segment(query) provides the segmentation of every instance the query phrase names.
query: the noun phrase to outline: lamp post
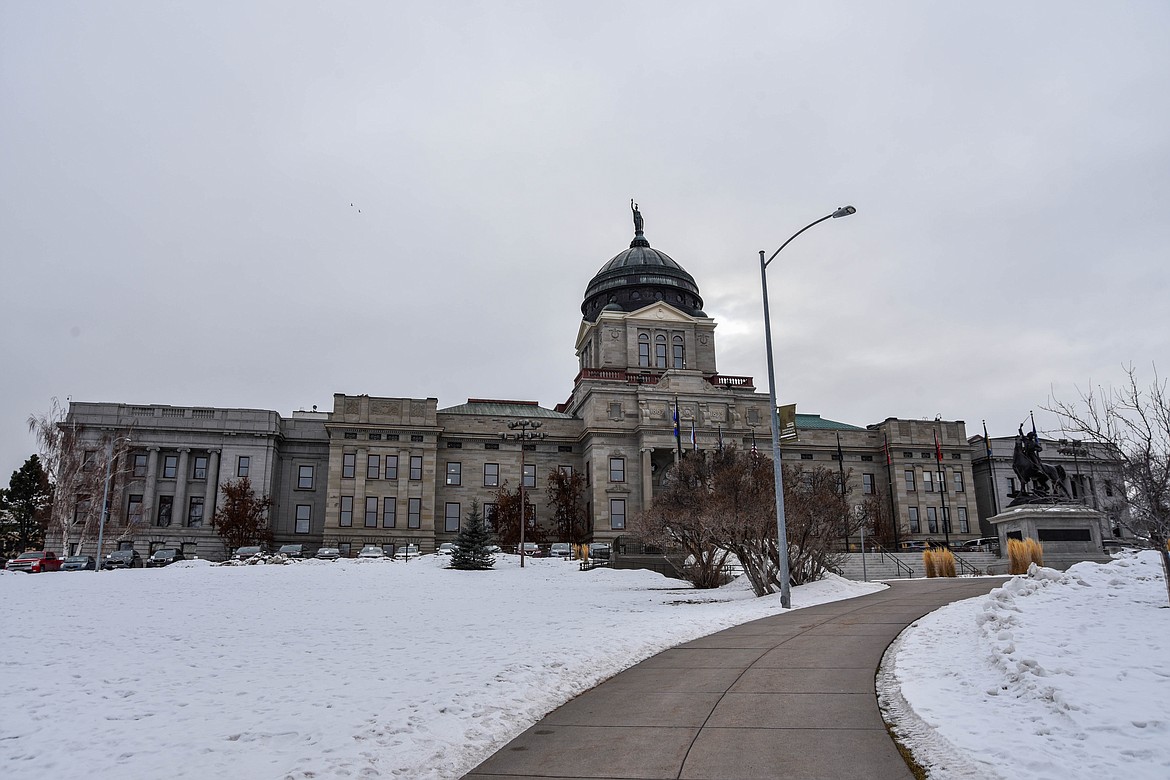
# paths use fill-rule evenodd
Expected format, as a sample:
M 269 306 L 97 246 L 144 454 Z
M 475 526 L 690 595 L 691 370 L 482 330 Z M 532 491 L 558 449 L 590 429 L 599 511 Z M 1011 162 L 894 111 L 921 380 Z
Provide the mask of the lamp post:
M 527 520 L 526 516 L 525 487 L 524 483 L 526 462 L 525 457 L 525 442 L 532 439 L 545 438 L 548 434 L 534 432 L 542 426 L 541 422 L 528 419 L 522 419 L 508 423 L 508 427 L 519 432 L 510 434 L 502 434 L 503 437 L 518 440 L 521 447 L 521 468 L 519 492 L 520 506 L 520 538 L 519 547 L 521 568 L 525 567 L 525 533 Z
M 851 206 L 845 206 L 809 224 L 794 234 L 766 259 L 764 250 L 759 251 L 769 385 L 773 461 L 775 489 L 775 502 L 777 523 L 779 576 L 781 587 L 781 606 L 786 609 L 791 608 L 790 589 L 790 577 L 784 503 L 782 465 L 780 461 L 779 432 L 779 417 L 778 413 L 766 271 L 769 264 L 791 241 L 810 228 L 828 219 L 849 216 L 857 210 Z
M 109 513 L 109 504 L 108 500 L 111 475 L 111 469 L 115 444 L 121 441 L 129 443 L 131 439 L 127 437 L 118 437 L 110 441 L 107 446 L 105 475 L 103 489 L 102 509 L 100 516 L 95 559 L 95 573 L 102 570 L 102 559 L 101 555 L 103 543 L 104 526 Z
M 1086 504 L 1083 494 L 1084 492 L 1084 484 L 1079 469 L 1079 456 L 1086 453 L 1086 449 L 1082 440 L 1072 439 L 1073 440 L 1061 439 L 1058 442 L 1060 446 L 1057 451 L 1061 454 L 1066 455 L 1072 455 L 1074 459 L 1075 480 L 1071 480 L 1076 486 L 1078 491 L 1081 495 L 1078 496 L 1082 504 Z

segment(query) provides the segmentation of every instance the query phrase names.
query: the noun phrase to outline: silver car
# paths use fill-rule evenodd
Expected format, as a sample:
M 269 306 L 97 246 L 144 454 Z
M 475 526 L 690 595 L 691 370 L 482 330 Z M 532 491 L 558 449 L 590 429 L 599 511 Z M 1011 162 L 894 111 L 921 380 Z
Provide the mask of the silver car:
M 316 552 L 315 559 L 335 561 L 340 558 L 340 551 L 338 548 L 322 547 Z

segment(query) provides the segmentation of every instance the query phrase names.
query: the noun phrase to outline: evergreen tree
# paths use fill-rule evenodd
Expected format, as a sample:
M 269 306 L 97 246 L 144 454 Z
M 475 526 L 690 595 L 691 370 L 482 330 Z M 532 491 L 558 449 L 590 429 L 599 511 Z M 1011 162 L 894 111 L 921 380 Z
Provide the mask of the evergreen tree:
M 53 493 L 49 478 L 42 467 L 38 456 L 34 454 L 11 477 L 9 487 L 0 491 L 0 553 L 6 556 L 18 554 L 30 549 L 42 549 Z
M 455 550 L 452 555 L 451 568 L 465 570 L 482 570 L 491 569 L 494 565 L 494 557 L 488 549 L 491 537 L 480 511 L 479 502 L 473 500 L 469 511 L 455 544 Z

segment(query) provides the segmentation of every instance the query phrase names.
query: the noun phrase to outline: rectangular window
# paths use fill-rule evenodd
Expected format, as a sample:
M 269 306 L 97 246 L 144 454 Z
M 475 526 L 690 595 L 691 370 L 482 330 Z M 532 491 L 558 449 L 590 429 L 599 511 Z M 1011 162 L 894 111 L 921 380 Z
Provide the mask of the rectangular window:
M 384 478 L 388 480 L 398 480 L 398 455 L 386 455 L 384 459 Z
M 929 533 L 938 533 L 937 510 L 935 507 L 927 507 L 927 524 Z
M 410 465 L 409 480 L 421 480 L 422 476 L 423 460 L 422 456 L 410 456 Z
M 378 511 L 379 501 L 377 497 L 373 496 L 366 496 L 365 501 L 364 526 L 368 528 L 376 528 L 378 524 Z
M 372 433 L 368 433 L 368 440 L 378 441 L 382 440 L 382 433 L 370 432 Z
M 911 469 L 904 470 L 905 488 L 906 492 L 915 492 L 915 472 Z
M 175 479 L 177 475 L 178 463 L 178 456 L 174 455 L 164 456 L 163 479 Z
M 209 461 L 208 456 L 195 456 L 192 474 L 193 480 L 206 480 Z
M 74 524 L 85 523 L 92 506 L 92 499 L 87 495 L 79 495 L 76 500 L 73 521 Z
M 906 451 L 902 451 L 902 456 L 905 458 L 913 458 L 913 452 Z
M 625 459 L 620 457 L 611 457 L 609 460 L 610 482 L 625 482 Z
M 863 494 L 871 495 L 875 493 L 875 480 L 873 474 L 863 474 Z
M 131 494 L 128 499 L 127 512 L 128 523 L 133 525 L 142 523 L 143 505 L 143 494 Z
M 922 476 L 922 480 L 924 487 L 924 492 L 929 493 L 934 492 L 933 472 L 924 470 Z
M 306 534 L 310 533 L 311 523 L 311 505 L 305 504 L 298 504 L 295 510 L 295 533 L 300 534 Z
M 445 506 L 445 532 L 450 533 L 456 533 L 459 531 L 460 517 L 460 504 L 457 502 L 447 502 Z
M 383 528 L 396 528 L 396 497 L 386 497 L 383 502 Z
M 1008 478 L 1009 495 L 1016 494 L 1016 483 L 1014 478 Z
M 915 534 L 920 533 L 920 528 L 919 509 L 916 507 L 908 507 L 909 515 L 909 528 L 911 533 Z
M 148 455 L 144 453 L 136 453 L 132 455 L 133 477 L 140 478 L 147 476 L 148 462 Z
M 800 456 L 801 460 L 813 460 L 814 458 L 813 454 L 809 453 L 801 453 Z M 835 460 L 835 455 L 834 458 Z
M 367 479 L 379 479 L 381 472 L 381 459 L 379 455 L 375 454 L 367 455 Z
M 961 506 L 956 508 L 959 522 L 959 533 L 970 533 L 967 511 L 966 507 Z
M 341 496 L 340 500 L 339 526 L 343 527 L 352 527 L 353 519 L 353 496 Z
M 483 485 L 486 487 L 499 487 L 499 463 L 484 463 Z
M 625 499 L 610 499 L 610 525 L 611 529 L 624 529 L 626 522 L 626 504 Z
M 461 483 L 461 462 L 448 462 L 446 465 L 446 485 L 451 486 L 459 486 Z
M 159 496 L 159 501 L 156 519 L 157 526 L 164 527 L 170 526 L 172 521 L 174 497 L 169 495 Z
M 566 465 L 559 465 L 558 470 L 567 477 L 571 479 L 573 472 L 572 466 Z
M 237 477 L 245 477 L 249 476 L 250 464 L 250 456 L 238 456 L 237 463 Z
M 201 527 L 203 524 L 204 508 L 204 497 L 198 496 L 192 496 L 189 501 L 187 524 L 188 527 Z
M 83 453 L 82 471 L 90 471 L 95 468 L 97 452 L 92 450 L 88 450 Z
M 558 445 L 558 452 L 565 453 L 573 453 L 573 445 Z
M 536 464 L 525 464 L 523 467 L 523 473 L 522 482 L 524 487 L 529 488 L 535 488 L 536 484 Z
M 587 461 L 585 465 L 585 485 L 590 487 L 591 483 L 591 461 Z
M 484 444 L 485 450 L 499 450 L 499 443 L 495 442 L 489 442 Z
M 423 435 L 419 434 L 412 434 L 410 437 L 410 441 L 413 442 L 420 443 L 424 441 Z
M 1105 480 L 1105 493 L 1106 497 L 1113 497 L 1114 493 L 1114 489 L 1113 484 L 1111 480 Z
M 949 507 L 942 507 L 941 512 L 944 532 L 948 534 L 952 532 Z
M 964 493 L 964 485 L 963 474 L 961 470 L 957 469 L 953 472 L 954 493 Z
M 408 528 L 413 529 L 417 529 L 421 527 L 421 498 L 410 498 L 408 501 Z
M 311 490 L 314 486 L 314 466 L 310 465 L 300 465 L 298 468 L 298 489 L 305 490 Z
M 347 479 L 351 479 L 355 478 L 356 466 L 356 453 L 343 453 L 342 472 L 340 477 Z
M 462 449 L 462 441 L 448 441 L 445 446 L 450 449 Z

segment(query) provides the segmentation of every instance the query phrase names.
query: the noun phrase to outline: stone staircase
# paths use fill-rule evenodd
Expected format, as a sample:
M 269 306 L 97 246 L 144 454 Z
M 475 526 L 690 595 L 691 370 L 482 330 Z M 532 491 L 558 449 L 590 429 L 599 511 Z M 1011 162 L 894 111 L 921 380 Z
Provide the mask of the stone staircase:
M 846 553 L 842 566 L 842 576 L 854 580 L 869 580 L 904 579 L 910 577 L 925 577 L 922 552 L 884 553 L 868 553 Z M 1008 560 L 987 552 L 956 554 L 956 558 L 965 562 L 968 566 L 960 566 L 956 560 L 957 573 L 961 576 L 972 574 L 972 567 L 980 574 L 1007 574 Z M 894 560 L 900 561 L 901 566 L 894 564 Z

